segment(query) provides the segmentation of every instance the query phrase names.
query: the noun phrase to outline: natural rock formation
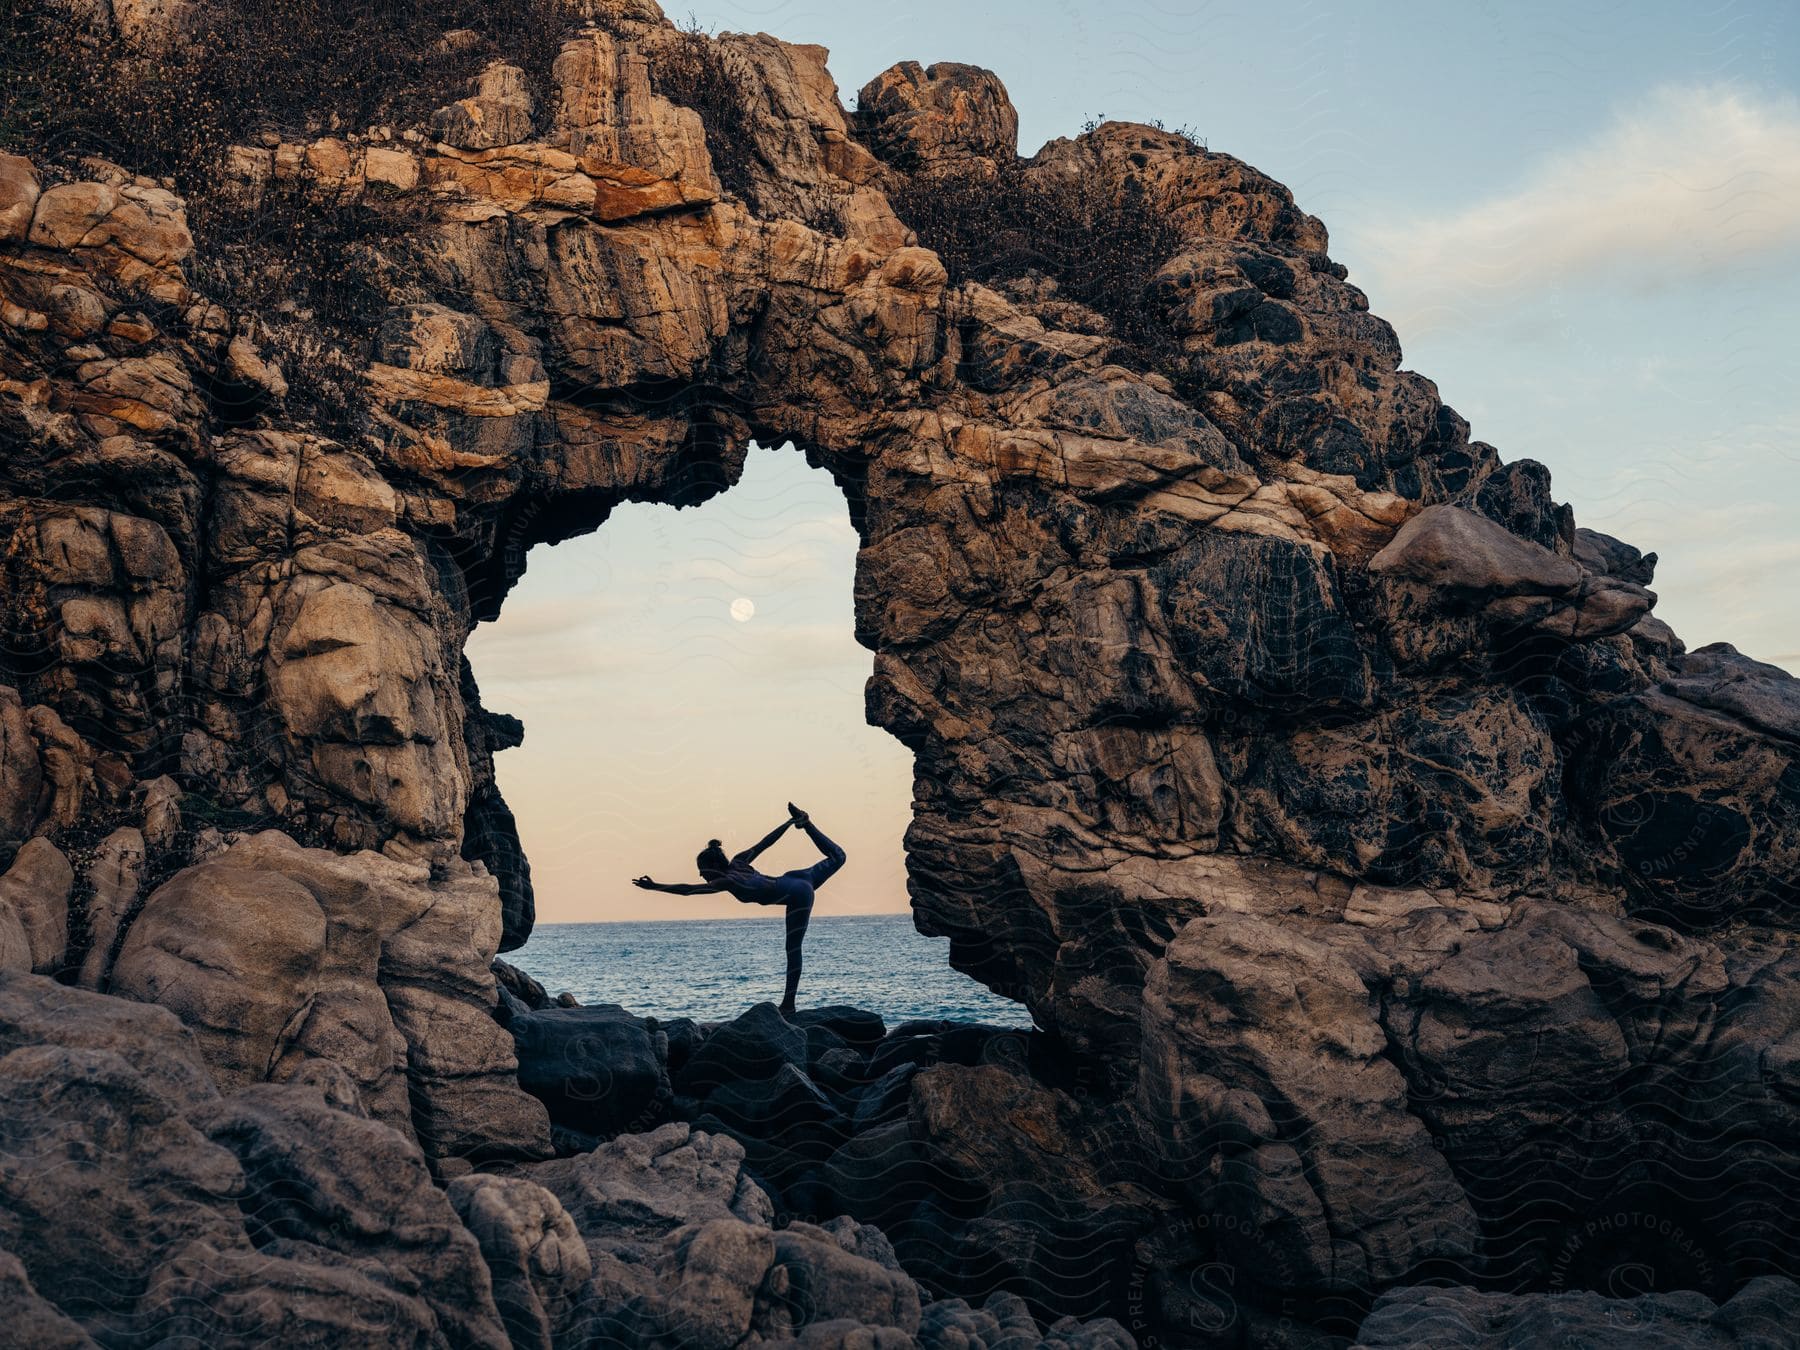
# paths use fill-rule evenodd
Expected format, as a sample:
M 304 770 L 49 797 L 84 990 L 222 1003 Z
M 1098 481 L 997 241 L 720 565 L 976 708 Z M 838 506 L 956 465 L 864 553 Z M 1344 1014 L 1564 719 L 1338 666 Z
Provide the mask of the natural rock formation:
M 209 861 L 183 871 L 146 898 L 124 939 L 110 973 L 111 991 L 171 1007 L 194 1030 L 222 1088 L 290 1078 L 319 1060 L 345 1071 L 371 1116 L 419 1139 L 433 1158 L 549 1153 L 547 1125 L 542 1109 L 519 1089 L 511 1041 L 494 1020 L 495 997 L 489 965 L 499 940 L 499 914 L 491 882 L 475 874 L 433 884 L 424 865 L 302 848 L 270 831 L 239 843 Z
M 1493 1345 L 1577 1344 L 1602 1350 L 1632 1347 L 1756 1347 L 1777 1345 L 1790 1337 L 1800 1291 L 1789 1281 L 1766 1278 L 1752 1282 L 1721 1308 L 1696 1293 L 1649 1294 L 1614 1301 L 1589 1292 L 1519 1297 L 1484 1293 L 1465 1288 L 1403 1290 L 1380 1299 L 1357 1336 L 1358 1345 L 1372 1350 L 1456 1350 Z
M 170 1012 L 100 995 L 65 990 L 38 977 L 0 974 L 0 1138 L 8 1162 L 0 1174 L 0 1243 L 21 1261 L 33 1289 L 103 1344 L 129 1343 L 146 1334 L 210 1344 L 259 1342 L 280 1335 L 297 1344 L 392 1344 L 505 1345 L 476 1241 L 429 1179 L 418 1147 L 388 1127 L 330 1107 L 314 1088 L 264 1084 L 221 1098 L 192 1036 Z
M 878 1231 L 845 1218 L 772 1230 L 770 1199 L 742 1172 L 742 1148 L 675 1123 L 568 1159 L 528 1165 L 525 1176 L 467 1175 L 437 1190 L 419 1148 L 396 1129 L 367 1117 L 352 1083 L 259 1083 L 220 1094 L 197 1039 L 166 1010 L 58 985 L 38 976 L 0 974 L 0 1305 L 21 1345 L 167 1343 L 362 1346 L 735 1345 L 754 1329 L 768 1343 L 950 1345 L 997 1318 L 954 1300 L 938 1306 L 921 1332 L 921 1292 Z M 1123 1346 L 1130 1343 L 1114 1324 L 1063 1324 L 1047 1338 L 1016 1299 L 1006 1320 L 1022 1346 Z
M 0 968 L 52 973 L 63 964 L 68 944 L 68 900 L 74 877 L 67 858 L 45 839 L 33 839 L 20 848 L 11 866 L 0 879 L 0 954 Z
M 686 1112 L 714 1144 L 630 1144 L 632 1167 L 728 1170 L 726 1134 L 776 1192 L 880 1215 L 940 1291 L 973 1269 L 1029 1293 L 1036 1313 L 1140 1307 L 1144 1324 L 1271 1336 L 1269 1313 L 1348 1332 L 1380 1291 L 1429 1275 L 1537 1292 L 1628 1260 L 1723 1304 L 1750 1276 L 1794 1271 L 1800 866 L 1800 693 L 1791 677 L 1720 646 L 1690 652 L 1650 612 L 1654 555 L 1577 527 L 1538 464 L 1504 464 L 1417 374 L 1286 189 L 1241 162 L 1156 128 L 1110 123 L 1017 160 L 1016 118 L 996 77 L 961 65 L 895 66 L 845 111 L 820 48 L 675 30 L 648 0 L 593 0 L 548 69 L 500 59 L 405 128 L 272 125 L 229 150 L 220 203 L 308 202 L 319 226 L 365 208 L 407 227 L 361 241 L 382 283 L 365 350 L 285 353 L 268 335 L 284 307 L 225 292 L 171 185 L 105 161 L 0 156 L 0 841 L 0 970 L 49 972 L 179 1013 L 185 1087 L 107 1043 L 114 1032 L 17 1042 L 7 1059 L 10 1214 L 58 1215 L 52 1236 L 0 1228 L 35 1317 L 46 1300 L 103 1342 L 152 1314 L 181 1336 L 259 1339 L 280 1307 L 322 1339 L 373 1324 L 427 1343 L 556 1338 L 563 1326 L 830 1344 L 1001 1335 L 1017 1309 L 920 1311 L 904 1280 L 840 1276 L 856 1244 L 682 1200 L 653 1231 L 618 1223 L 574 1162 L 542 1163 L 591 1256 L 587 1293 L 570 1295 L 567 1231 L 537 1193 L 470 1188 L 417 1215 L 382 1177 L 346 1192 L 296 1121 L 407 1177 L 525 1164 L 552 1152 L 546 1101 L 566 1149 Z M 979 1034 L 753 1018 L 709 1034 L 587 1013 L 593 1031 L 503 1002 L 489 963 L 530 933 L 530 879 L 492 765 L 521 728 L 482 707 L 462 646 L 501 607 L 531 548 L 598 527 L 626 499 L 695 504 L 735 482 L 750 442 L 795 445 L 843 485 L 859 535 L 855 631 L 874 656 L 866 712 L 916 753 L 908 882 L 919 927 L 950 938 L 953 963 L 1029 1007 L 1044 1034 L 1021 1056 Z M 1089 287 L 1037 239 L 1035 259 L 970 260 L 920 200 L 1089 202 L 1098 191 L 1163 245 Z M 240 1207 L 247 1176 L 319 1187 L 349 1227 Z M 192 5 L 79 6 L 122 41 L 178 40 Z M 298 390 L 335 361 L 368 415 L 333 420 Z M 1613 1206 L 1649 1222 L 1600 1240 L 1578 1224 Z

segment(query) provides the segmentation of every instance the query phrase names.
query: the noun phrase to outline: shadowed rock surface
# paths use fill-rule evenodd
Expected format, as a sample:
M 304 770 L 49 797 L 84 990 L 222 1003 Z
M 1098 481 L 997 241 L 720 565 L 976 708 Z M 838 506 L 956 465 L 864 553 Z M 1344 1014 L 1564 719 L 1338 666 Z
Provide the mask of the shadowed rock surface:
M 274 124 L 230 150 L 219 191 L 247 203 L 298 201 L 322 227 L 363 206 L 405 226 L 362 239 L 385 280 L 363 349 L 297 355 L 274 341 L 281 309 L 212 293 L 227 259 L 196 252 L 187 201 L 127 167 L 0 157 L 0 967 L 8 1197 L 0 1289 L 47 1329 L 57 1308 L 101 1344 L 156 1334 L 258 1341 L 278 1314 L 301 1343 L 537 1344 L 590 1334 L 673 1344 L 993 1344 L 1066 1314 L 1242 1344 L 1350 1335 L 1380 1297 L 1373 1332 L 1405 1336 L 1446 1299 L 1484 1345 L 1595 1304 L 1528 1301 L 1627 1268 L 1707 1298 L 1675 1312 L 1723 1337 L 1738 1297 L 1789 1297 L 1800 1151 L 1800 684 L 1722 645 L 1690 652 L 1652 615 L 1654 555 L 1577 526 L 1539 464 L 1505 462 L 1436 397 L 1282 185 L 1177 133 L 1113 122 L 1018 159 L 1015 111 L 989 71 L 900 63 L 845 110 L 820 50 L 760 34 L 684 35 L 647 0 L 596 0 L 543 69 L 507 51 L 399 129 Z M 462 646 L 501 607 L 531 548 L 595 529 L 624 500 L 696 504 L 734 484 L 750 443 L 793 444 L 843 486 L 858 533 L 856 635 L 874 654 L 866 712 L 917 757 L 907 874 L 916 921 L 968 972 L 1031 1008 L 1033 1036 L 754 1010 L 724 1027 L 654 1026 L 614 1010 L 558 1009 L 492 962 L 531 931 L 530 874 L 492 768 L 521 726 L 483 707 Z M 1089 259 L 1109 293 L 1060 264 L 1056 228 L 977 257 L 932 202 L 1061 221 L 1096 194 L 1157 256 Z M 204 6 L 109 3 L 80 10 L 127 43 L 185 30 Z M 327 419 L 297 389 L 326 355 L 350 368 L 362 416 Z M 258 1199 L 303 1183 L 329 1203 L 308 1215 Z M 1479 1292 L 1383 1295 L 1430 1277 Z

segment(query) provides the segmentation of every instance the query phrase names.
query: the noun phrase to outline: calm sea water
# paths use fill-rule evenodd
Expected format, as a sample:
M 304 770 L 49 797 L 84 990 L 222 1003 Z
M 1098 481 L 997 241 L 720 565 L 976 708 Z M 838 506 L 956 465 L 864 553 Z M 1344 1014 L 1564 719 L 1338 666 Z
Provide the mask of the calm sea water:
M 567 990 L 584 1004 L 613 1003 L 641 1016 L 729 1020 L 758 1001 L 780 1001 L 785 973 L 784 926 L 780 918 L 538 925 L 525 946 L 503 958 L 537 978 L 553 994 Z M 808 931 L 798 1003 L 801 1008 L 847 1003 L 880 1013 L 890 1026 L 912 1018 L 943 1018 L 1024 1027 L 1031 1021 L 1023 1006 L 1000 997 L 948 965 L 949 940 L 923 937 L 914 930 L 910 914 L 815 917 Z

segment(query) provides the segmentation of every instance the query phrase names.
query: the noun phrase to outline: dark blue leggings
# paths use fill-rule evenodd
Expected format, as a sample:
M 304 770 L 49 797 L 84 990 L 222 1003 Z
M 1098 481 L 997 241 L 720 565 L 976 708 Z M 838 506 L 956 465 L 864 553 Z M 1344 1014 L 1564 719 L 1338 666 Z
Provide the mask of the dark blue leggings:
M 809 821 L 801 826 L 824 856 L 819 862 L 808 868 L 790 871 L 775 879 L 782 884 L 786 909 L 786 981 L 782 1009 L 791 1011 L 794 1007 L 802 966 L 802 946 L 809 923 L 816 889 L 841 868 L 846 860 L 845 851 Z

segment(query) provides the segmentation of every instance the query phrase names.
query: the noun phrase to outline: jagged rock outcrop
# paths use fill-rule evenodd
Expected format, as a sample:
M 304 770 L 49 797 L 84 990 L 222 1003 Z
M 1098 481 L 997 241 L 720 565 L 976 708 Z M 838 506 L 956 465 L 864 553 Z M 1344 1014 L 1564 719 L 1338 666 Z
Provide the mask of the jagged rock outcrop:
M 1358 1333 L 1356 1344 L 1369 1350 L 1436 1349 L 1454 1350 L 1495 1345 L 1576 1344 L 1607 1350 L 1611 1347 L 1757 1347 L 1778 1345 L 1789 1337 L 1800 1291 L 1789 1281 L 1766 1278 L 1752 1282 L 1722 1307 L 1696 1293 L 1651 1294 L 1616 1300 L 1585 1292 L 1520 1297 L 1482 1293 L 1466 1288 L 1414 1288 L 1381 1298 Z
M 644 1107 L 561 1124 L 592 1139 L 703 1101 L 719 1131 L 791 1116 L 806 1147 L 750 1156 L 774 1183 L 852 1198 L 883 1168 L 957 1182 L 895 1216 L 991 1255 L 1029 1285 L 1104 1237 L 1149 1321 L 1246 1328 L 1285 1297 L 1316 1322 L 1350 1329 L 1378 1291 L 1429 1274 L 1542 1290 L 1560 1261 L 1584 1273 L 1617 1249 L 1570 1237 L 1586 1211 L 1617 1204 L 1697 1232 L 1719 1300 L 1752 1274 L 1793 1271 L 1796 1085 L 1800 699 L 1794 679 L 1721 646 L 1690 652 L 1650 613 L 1653 555 L 1578 527 L 1537 464 L 1504 464 L 1402 359 L 1397 338 L 1328 255 L 1326 230 L 1269 177 L 1170 131 L 1111 123 L 1016 161 L 1016 118 L 996 77 L 964 66 L 895 66 L 846 113 L 820 50 L 761 35 L 683 35 L 646 0 L 596 0 L 546 71 L 499 60 L 414 128 L 271 128 L 228 155 L 233 199 L 381 204 L 410 227 L 368 245 L 394 265 L 357 368 L 366 424 L 309 417 L 260 315 L 214 297 L 181 200 L 165 183 L 92 159 L 77 174 L 0 156 L 0 834 L 0 969 L 45 971 L 175 1010 L 237 1124 L 161 1096 L 114 1050 L 28 1043 L 13 1051 L 19 1149 L 106 1128 L 110 1192 L 52 1258 L 1 1232 L 42 1299 L 102 1329 L 138 1308 L 252 1338 L 266 1278 L 327 1321 L 361 1307 L 429 1340 L 555 1335 L 569 1300 L 536 1258 L 561 1230 L 536 1200 L 461 1197 L 509 1291 L 507 1309 L 445 1310 L 401 1286 L 427 1268 L 354 1251 L 316 1262 L 286 1220 L 258 1237 L 229 1204 L 255 1141 L 325 1089 L 446 1176 L 551 1152 L 546 1110 L 522 1090 L 490 961 L 530 932 L 530 881 L 492 765 L 520 728 L 483 707 L 461 648 L 501 607 L 531 548 L 597 527 L 626 499 L 695 504 L 736 481 L 749 443 L 794 444 L 843 484 L 857 529 L 856 636 L 875 653 L 866 712 L 917 756 L 907 870 L 916 919 L 964 969 L 1029 1006 L 1055 1050 L 1043 1065 L 774 1026 L 739 1028 L 773 1067 L 750 1078 L 693 1047 L 612 1021 Z M 1121 305 L 1070 296 L 1051 264 L 957 276 L 895 207 L 950 183 L 1049 197 L 1109 183 L 1172 241 Z M 669 1336 L 681 1322 L 835 1344 L 821 1327 L 762 1322 L 740 1279 L 781 1237 L 655 1238 L 652 1264 L 578 1304 Z M 608 1069 L 566 1055 L 535 1087 L 561 1112 Z M 126 40 L 188 5 L 88 6 Z M 105 1245 L 178 1184 L 188 1196 L 129 1254 Z M 830 1244 L 800 1233 L 790 1277 L 835 1288 Z M 1633 1237 L 1632 1259 L 1685 1279 L 1679 1247 Z M 957 1115 L 979 1108 L 1038 1130 L 968 1137 Z M 883 1326 L 925 1338 L 935 1322 L 889 1306 Z M 1220 1269 L 1244 1295 L 1228 1309 L 1200 1286 Z M 123 1263 L 103 1292 L 84 1284 L 100 1252 Z M 830 1074 L 874 1079 L 834 1102 Z M 668 1301 L 694 1262 L 695 1304 Z
M 845 1218 L 773 1228 L 770 1200 L 742 1170 L 742 1147 L 674 1123 L 568 1159 L 524 1165 L 524 1175 L 467 1174 L 438 1190 L 416 1143 L 368 1114 L 348 1078 L 254 1084 L 221 1093 L 199 1041 L 171 1012 L 133 1001 L 63 988 L 41 977 L 0 973 L 0 1304 L 18 1343 L 73 1346 L 181 1342 L 216 1345 L 508 1347 L 561 1344 L 736 1345 L 753 1331 L 768 1343 L 950 1346 L 998 1318 L 951 1299 L 921 1328 L 921 1291 L 878 1231 Z M 1125 1346 L 1117 1325 L 1061 1323 L 1046 1336 L 1016 1299 L 1003 1309 L 1020 1346 Z
M 0 1175 L 0 1244 L 21 1262 L 31 1288 L 101 1344 L 133 1343 L 144 1335 L 212 1344 L 257 1342 L 280 1336 L 295 1344 L 506 1345 L 479 1247 L 430 1181 L 422 1153 L 398 1131 L 328 1105 L 316 1087 L 264 1083 L 221 1097 L 195 1037 L 170 1012 L 122 999 L 60 988 L 42 977 L 0 974 L 0 1129 L 7 1161 Z
M 178 874 L 147 897 L 125 935 L 110 971 L 110 991 L 170 1007 L 194 1030 L 222 1089 L 294 1077 L 321 1060 L 345 1072 L 372 1117 L 418 1139 L 435 1160 L 549 1154 L 546 1113 L 519 1088 L 512 1042 L 493 1017 L 496 1001 L 489 964 L 499 941 L 499 913 L 493 881 L 476 873 L 432 883 L 428 868 L 371 854 L 343 857 L 327 850 L 303 849 L 278 832 L 264 832 Z

